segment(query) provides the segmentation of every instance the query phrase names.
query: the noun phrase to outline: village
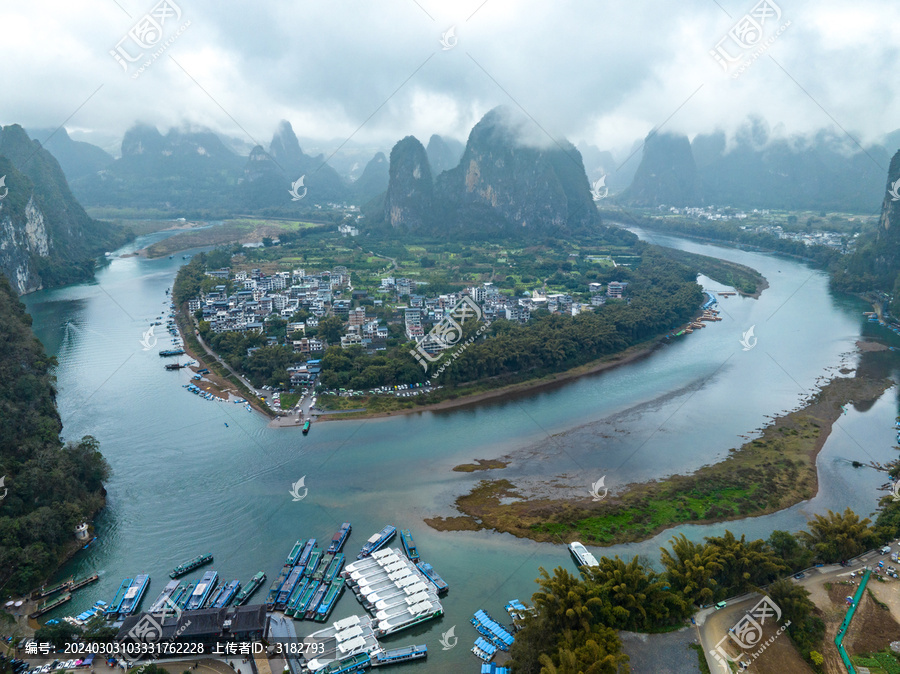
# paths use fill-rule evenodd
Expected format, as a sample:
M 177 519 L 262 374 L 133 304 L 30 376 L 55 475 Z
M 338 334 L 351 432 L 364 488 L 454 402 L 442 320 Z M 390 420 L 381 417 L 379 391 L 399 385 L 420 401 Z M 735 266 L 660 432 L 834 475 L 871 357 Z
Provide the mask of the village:
M 239 332 L 271 333 L 266 323 L 285 321 L 284 338 L 269 335 L 266 346 L 289 345 L 297 355 L 297 362 L 289 368 L 292 386 L 311 385 L 321 371 L 319 355 L 330 346 L 363 347 L 370 355 L 402 341 L 413 341 L 427 353 L 434 355 L 456 343 L 430 333 L 435 327 L 453 320 L 450 313 L 467 298 L 475 319 L 489 323 L 499 318 L 526 324 L 535 311 L 574 315 L 601 307 L 609 300 L 622 300 L 628 282 L 588 283 L 589 301 L 580 301 L 570 294 L 526 290 L 517 298 L 488 282 L 467 287 L 465 291 L 428 295 L 428 283 L 403 277 L 383 276 L 374 292 L 352 288 L 350 271 L 342 265 L 329 270 L 314 272 L 302 268 L 265 274 L 259 269 L 233 271 L 227 268 L 206 271 L 206 275 L 222 282 L 188 302 L 188 308 L 198 321 L 206 322 L 213 333 Z M 330 316 L 340 320 L 340 328 L 335 321 L 323 325 Z

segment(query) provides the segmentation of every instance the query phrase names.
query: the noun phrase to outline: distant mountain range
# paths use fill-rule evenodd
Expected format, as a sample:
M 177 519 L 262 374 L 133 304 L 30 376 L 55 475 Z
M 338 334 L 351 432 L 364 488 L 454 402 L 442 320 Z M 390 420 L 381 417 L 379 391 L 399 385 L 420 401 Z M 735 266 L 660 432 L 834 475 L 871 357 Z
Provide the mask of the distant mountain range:
M 127 131 L 122 141 L 121 156 L 115 159 L 93 145 L 72 141 L 63 129 L 52 137 L 74 192 L 86 206 L 158 210 L 200 217 L 248 212 L 296 214 L 317 204 L 344 203 L 362 204 L 384 193 L 388 184 L 388 163 L 384 153 L 378 152 L 358 171 L 358 161 L 348 167 L 346 161 L 337 162 L 358 176 L 353 182 L 338 174 L 324 154 L 313 156 L 304 153 L 290 123 L 282 120 L 267 148 L 260 145 L 254 146 L 247 157 L 239 154 L 211 131 L 171 129 L 164 136 L 153 126 L 138 124 Z M 302 178 L 304 199 L 294 200 L 290 192 L 293 184 Z M 436 136 L 438 146 L 443 140 Z
M 129 129 L 122 142 L 121 157 L 115 159 L 93 144 L 71 140 L 65 130 L 35 129 L 33 133 L 58 159 L 76 196 L 87 206 L 146 209 L 199 217 L 247 212 L 296 215 L 328 202 L 356 204 L 372 212 L 371 202 L 387 192 L 389 179 L 389 161 L 380 151 L 366 161 L 361 147 L 345 148 L 333 155 L 304 153 L 290 123 L 282 121 L 267 148 L 256 144 L 246 156 L 234 150 L 241 144 L 204 130 L 173 129 L 162 135 L 155 127 L 139 124 Z M 720 131 L 696 136 L 691 142 L 683 135 L 653 131 L 624 158 L 585 142 L 562 153 L 580 161 L 591 184 L 601 179 L 609 200 L 634 207 L 723 205 L 744 208 L 803 209 L 871 213 L 879 207 L 881 177 L 893 152 L 900 146 L 900 130 L 887 135 L 881 143 L 861 148 L 844 136 L 823 131 L 813 136 L 780 137 L 772 134 L 764 120 L 750 119 L 730 138 Z M 469 170 L 459 170 L 467 147 L 453 139 L 433 134 L 424 149 L 437 197 L 475 208 L 477 200 L 455 197 L 456 189 L 448 184 Z M 293 201 L 289 189 L 302 176 L 306 197 Z M 396 191 L 391 203 L 399 203 Z
M 51 286 L 88 279 L 92 276 L 97 260 L 104 252 L 120 246 L 131 238 L 130 233 L 119 227 L 91 219 L 73 196 L 59 163 L 39 142 L 31 140 L 21 125 L 10 125 L 0 129 L 0 176 L 3 184 L 0 188 L 0 268 L 19 294 Z M 63 134 L 58 142 L 65 152 L 68 147 L 73 154 L 81 153 L 91 161 L 99 159 L 93 150 L 63 139 L 68 137 Z
M 685 135 L 651 132 L 644 142 L 641 161 L 631 185 L 616 197 L 621 204 L 636 206 L 687 206 L 724 205 L 745 208 L 857 212 L 866 213 L 876 212 L 882 197 L 881 183 L 885 169 L 900 140 L 897 132 L 886 137 L 883 144 L 862 148 L 846 137 L 822 131 L 813 137 L 773 138 L 763 120 L 753 119 L 743 125 L 730 143 L 723 132 L 699 135 L 690 143 Z

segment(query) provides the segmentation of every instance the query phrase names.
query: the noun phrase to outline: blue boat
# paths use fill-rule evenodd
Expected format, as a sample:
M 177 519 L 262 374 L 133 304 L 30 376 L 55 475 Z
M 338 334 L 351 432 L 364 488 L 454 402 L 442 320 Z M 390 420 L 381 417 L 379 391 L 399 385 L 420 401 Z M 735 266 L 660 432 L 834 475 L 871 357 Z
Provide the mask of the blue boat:
M 420 557 L 416 546 L 409 529 L 401 530 L 401 541 L 405 552 L 407 556 L 411 561 L 415 562 L 419 561 Z
M 277 595 L 275 603 L 275 609 L 280 611 L 284 609 L 296 585 L 303 575 L 303 567 L 293 567 L 288 577 L 282 585 Z
M 126 593 L 130 587 L 133 581 L 132 577 L 124 579 L 112 601 L 109 604 L 105 612 L 106 617 L 111 619 L 117 615 Z
M 188 610 L 194 610 L 202 608 L 211 594 L 218 584 L 218 573 L 215 571 L 207 571 L 195 587 L 186 604 L 185 608 Z
M 240 582 L 236 579 L 229 582 L 220 589 L 215 600 L 211 604 L 211 608 L 223 608 L 228 606 L 234 598 L 240 588 Z
M 319 565 L 322 561 L 323 555 L 321 550 L 317 548 L 314 548 L 310 556 L 309 561 L 302 574 L 306 577 L 312 577 L 318 569 Z
M 146 574 L 141 574 L 136 576 L 124 596 L 119 608 L 118 614 L 120 618 L 124 618 L 135 612 L 138 607 L 149 584 L 150 577 Z
M 363 547 L 357 557 L 358 561 L 367 557 L 385 545 L 396 535 L 396 526 L 388 525 L 378 533 L 369 538 L 367 542 Z
M 295 544 L 285 561 L 285 566 L 294 566 L 298 561 L 301 553 L 303 549 L 303 542 L 299 539 Z
M 373 668 L 375 666 L 394 664 L 427 657 L 427 649 L 426 645 L 412 645 L 408 646 L 379 652 L 371 656 Z
M 327 592 L 317 608 L 313 619 L 318 622 L 325 622 L 328 618 L 337 601 L 344 589 L 345 582 L 345 578 L 339 578 L 328 586 Z
M 308 539 L 296 563 L 297 566 L 305 567 L 309 561 L 310 556 L 316 544 L 316 538 Z
M 438 596 L 442 596 L 448 592 L 449 588 L 448 584 L 441 578 L 429 563 L 424 562 L 420 562 L 416 564 L 417 567 L 435 587 L 437 592 Z
M 195 582 L 188 582 L 185 587 L 179 587 L 180 595 L 175 604 L 181 609 L 185 609 L 188 601 L 191 597 L 196 584 Z
M 335 554 L 340 552 L 352 529 L 351 525 L 348 521 L 342 524 L 341 528 L 333 537 L 326 551 L 326 554 L 330 553 Z

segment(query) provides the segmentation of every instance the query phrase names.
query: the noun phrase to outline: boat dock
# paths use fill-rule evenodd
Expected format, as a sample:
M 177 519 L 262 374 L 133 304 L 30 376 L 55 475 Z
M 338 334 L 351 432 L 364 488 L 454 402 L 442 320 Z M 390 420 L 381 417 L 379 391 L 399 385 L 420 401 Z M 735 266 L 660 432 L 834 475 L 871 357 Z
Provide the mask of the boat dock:
M 69 591 L 74 591 L 83 587 L 98 580 L 99 580 L 99 575 L 96 573 L 83 579 L 72 581 L 69 586 Z
M 200 555 L 178 566 L 169 574 L 170 578 L 175 579 L 187 574 L 197 568 L 213 561 L 213 557 L 212 553 L 205 553 L 207 554 Z
M 150 577 L 146 574 L 137 575 L 127 590 L 119 607 L 118 614 L 119 618 L 124 618 L 135 612 L 139 606 L 146 590 L 149 585 Z
M 56 585 L 49 588 L 43 587 L 39 590 L 35 592 L 32 596 L 38 598 L 44 598 L 62 590 L 69 589 L 74 579 L 74 576 L 63 581 Z
M 371 655 L 371 663 L 373 667 L 381 666 L 410 661 L 411 660 L 422 659 L 427 657 L 427 645 L 414 645 L 385 651 Z
M 202 608 L 215 588 L 218 583 L 218 573 L 215 571 L 207 571 L 202 578 L 197 584 L 190 596 L 185 607 L 188 610 L 194 610 Z
M 71 600 L 72 596 L 71 593 L 65 593 L 55 598 L 47 600 L 38 606 L 35 611 L 29 614 L 29 618 L 36 618 L 46 613 Z

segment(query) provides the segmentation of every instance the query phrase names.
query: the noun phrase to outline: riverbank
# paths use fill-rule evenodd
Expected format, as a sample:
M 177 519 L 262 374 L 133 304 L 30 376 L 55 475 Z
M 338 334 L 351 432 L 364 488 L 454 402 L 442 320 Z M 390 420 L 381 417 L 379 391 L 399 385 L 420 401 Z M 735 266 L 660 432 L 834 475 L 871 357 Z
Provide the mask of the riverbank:
M 526 393 L 534 393 L 553 388 L 570 381 L 589 375 L 595 374 L 637 361 L 650 355 L 662 345 L 665 338 L 661 337 L 631 347 L 623 351 L 565 371 L 484 391 L 469 394 L 463 393 L 458 397 L 434 403 L 417 405 L 409 408 L 379 412 L 354 412 L 342 413 L 338 410 L 318 417 L 316 421 L 336 421 L 352 419 L 368 419 L 407 415 L 420 412 L 449 410 L 475 405 L 490 400 L 505 400 Z M 355 399 L 355 404 L 364 404 Z
M 543 542 L 557 542 L 575 539 L 594 545 L 605 546 L 644 540 L 682 523 L 706 524 L 774 513 L 813 497 L 818 492 L 817 456 L 847 404 L 867 405 L 878 399 L 892 384 L 891 380 L 837 377 L 822 387 L 798 410 L 773 418 L 759 436 L 732 450 L 727 459 L 685 475 L 674 475 L 659 481 L 626 485 L 621 492 L 593 501 L 585 488 L 585 498 L 533 498 L 507 479 L 482 480 L 469 493 L 459 497 L 454 504 L 461 515 L 425 519 L 428 525 L 440 531 L 489 529 Z M 503 462 L 512 457 L 499 457 Z
M 273 418 L 277 416 L 241 382 L 225 368 L 216 355 L 203 347 L 194 332 L 192 319 L 184 312 L 182 307 L 176 307 L 175 314 L 175 320 L 183 343 L 183 347 L 187 355 L 197 362 L 198 366 L 191 370 L 195 372 L 200 369 L 208 369 L 209 373 L 203 374 L 204 378 L 217 388 L 220 394 L 226 395 L 230 392 L 243 397 L 251 407 L 269 418 Z

